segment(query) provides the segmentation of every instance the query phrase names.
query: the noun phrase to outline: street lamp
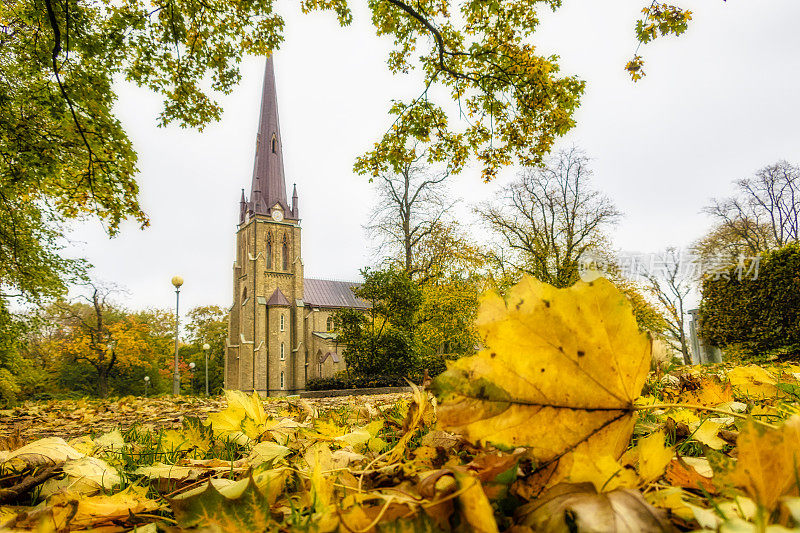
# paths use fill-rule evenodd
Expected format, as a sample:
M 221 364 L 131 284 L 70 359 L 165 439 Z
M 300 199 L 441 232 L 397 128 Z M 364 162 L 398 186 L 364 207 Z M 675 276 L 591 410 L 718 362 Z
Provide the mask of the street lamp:
M 193 386 L 193 382 L 196 364 L 194 362 L 190 362 L 189 365 L 190 373 L 191 371 L 190 378 L 190 392 L 193 393 L 194 391 Z
M 209 395 L 209 391 L 208 368 L 208 358 L 210 347 L 209 343 L 204 343 L 202 347 L 205 355 L 205 393 L 207 398 Z
M 173 388 L 173 395 L 180 395 L 180 376 L 178 364 L 179 364 L 178 358 L 179 340 L 178 336 L 179 332 L 179 292 L 184 280 L 181 276 L 174 276 L 171 281 L 176 291 L 176 304 L 175 327 L 175 344 L 174 365 Z
M 148 376 L 146 376 L 142 379 L 144 379 L 145 387 L 145 397 L 147 397 L 147 391 L 150 379 L 150 377 Z

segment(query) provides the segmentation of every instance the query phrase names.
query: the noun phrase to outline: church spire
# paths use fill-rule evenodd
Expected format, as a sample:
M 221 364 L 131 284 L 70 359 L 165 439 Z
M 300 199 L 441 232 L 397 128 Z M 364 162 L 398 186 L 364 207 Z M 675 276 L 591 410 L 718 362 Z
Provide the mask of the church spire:
M 280 203 L 285 213 L 290 210 L 287 203 L 283 161 L 282 154 L 282 141 L 279 123 L 273 58 L 271 54 L 266 60 L 257 143 L 249 209 L 256 214 L 267 214 L 276 203 Z

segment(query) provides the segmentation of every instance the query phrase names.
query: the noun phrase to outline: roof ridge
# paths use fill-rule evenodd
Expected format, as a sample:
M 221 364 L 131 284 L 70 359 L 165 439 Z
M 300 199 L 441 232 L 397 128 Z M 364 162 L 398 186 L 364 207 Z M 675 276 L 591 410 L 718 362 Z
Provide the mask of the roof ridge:
M 305 277 L 304 280 L 319 281 L 329 281 L 334 282 L 345 283 L 362 284 L 363 282 L 364 281 L 346 280 L 341 279 L 319 278 L 313 278 Z

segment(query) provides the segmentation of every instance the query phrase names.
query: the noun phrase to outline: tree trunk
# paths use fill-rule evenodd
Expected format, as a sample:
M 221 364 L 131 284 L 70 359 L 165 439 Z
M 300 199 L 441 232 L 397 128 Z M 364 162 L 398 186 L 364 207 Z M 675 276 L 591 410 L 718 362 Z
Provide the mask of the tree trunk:
M 102 369 L 98 371 L 98 395 L 104 399 L 108 398 L 108 372 Z

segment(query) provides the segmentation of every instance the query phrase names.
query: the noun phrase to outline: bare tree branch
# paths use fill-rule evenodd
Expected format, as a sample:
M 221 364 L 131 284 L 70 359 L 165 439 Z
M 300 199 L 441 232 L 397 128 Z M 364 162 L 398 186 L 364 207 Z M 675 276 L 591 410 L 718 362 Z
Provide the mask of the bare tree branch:
M 477 209 L 499 241 L 498 246 L 506 250 L 502 253 L 496 251 L 490 254 L 504 272 L 510 270 L 525 273 L 558 287 L 571 286 L 578 278 L 579 261 L 586 253 L 595 250 L 605 241 L 604 230 L 618 221 L 621 214 L 607 197 L 589 187 L 591 173 L 586 155 L 575 147 L 561 152 L 542 167 L 525 169 L 516 180 L 504 190 L 502 201 L 481 206 Z

